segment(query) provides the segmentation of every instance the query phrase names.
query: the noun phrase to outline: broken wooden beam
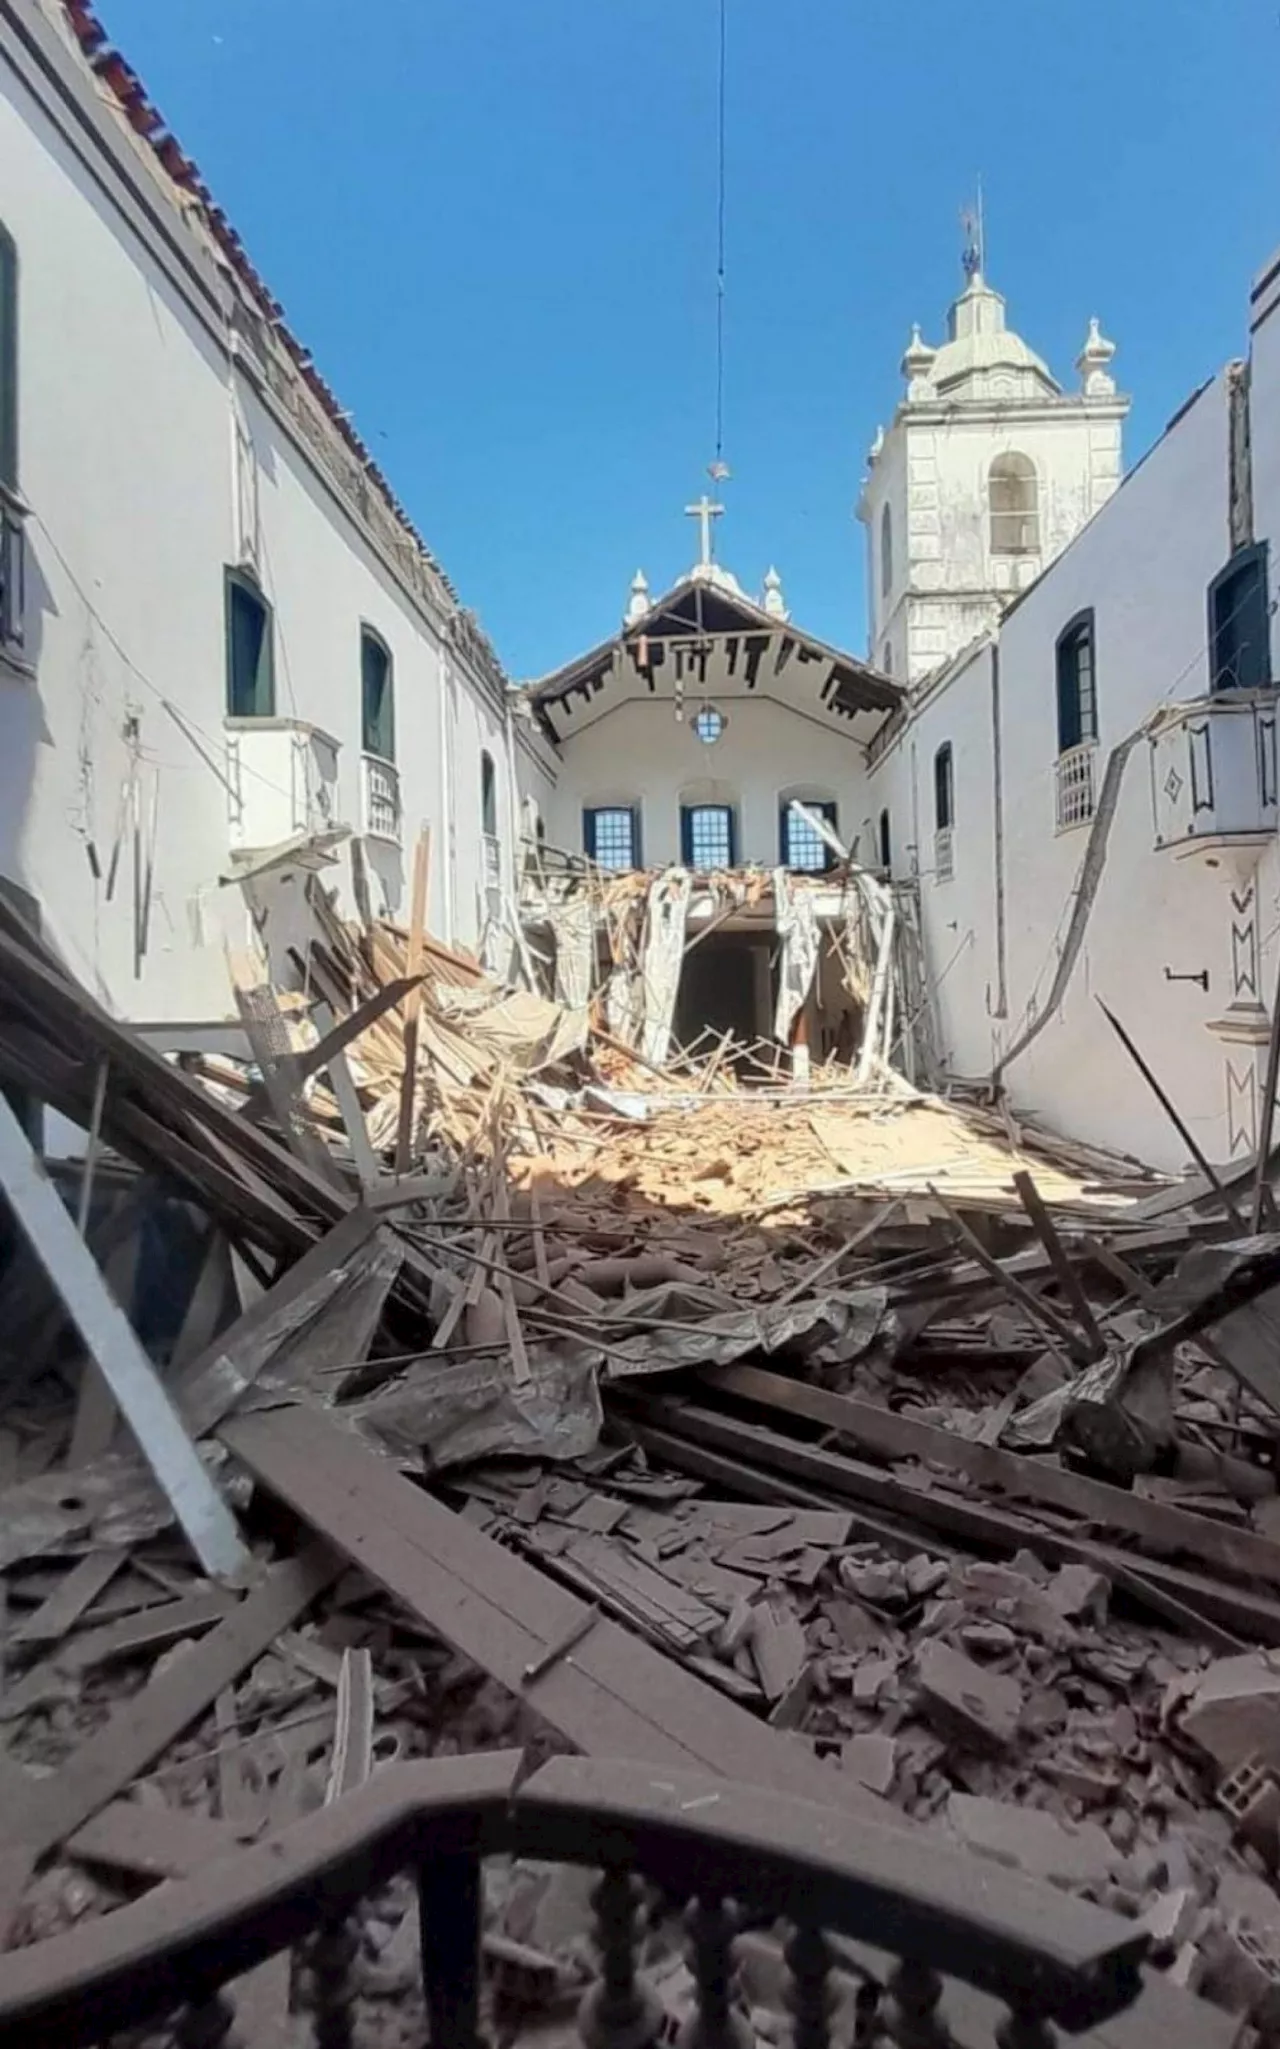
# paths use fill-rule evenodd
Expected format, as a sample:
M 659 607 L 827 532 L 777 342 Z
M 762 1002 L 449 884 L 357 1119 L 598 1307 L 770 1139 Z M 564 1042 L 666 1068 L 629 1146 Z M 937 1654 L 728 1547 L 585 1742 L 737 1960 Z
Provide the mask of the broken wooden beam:
M 280 1632 L 291 1625 L 341 1572 L 341 1560 L 323 1545 L 317 1543 L 297 1558 L 280 1563 L 212 1632 L 151 1680 L 141 1694 L 126 1702 L 47 1779 L 31 1779 L 15 1790 L 5 1781 L 5 1854 L 0 1860 L 0 1949 L 6 1944 L 11 1916 L 28 1874 L 43 1855 L 70 1836 L 128 1787 L 187 1727 L 211 1709 L 218 1695 L 266 1651 Z
M 1030 1173 L 1020 1170 L 1013 1175 L 1013 1186 L 1043 1246 L 1065 1296 L 1096 1355 L 1100 1356 L 1106 1351 L 1106 1342 L 1077 1272 L 1063 1246 L 1048 1210 Z
M 1054 1563 L 1085 1563 L 1106 1576 L 1115 1560 L 1123 1569 L 1132 1564 L 1132 1555 L 966 1493 L 951 1493 L 924 1474 L 918 1483 L 820 1446 L 785 1438 L 759 1425 L 662 1396 L 637 1395 L 633 1386 L 623 1398 L 614 1389 L 612 1397 L 625 1417 L 636 1416 L 647 1436 L 662 1432 L 670 1461 L 679 1463 L 679 1441 L 733 1454 L 765 1471 L 794 1475 L 823 1491 L 826 1505 L 868 1502 L 903 1520 L 1009 1556 L 1025 1546 Z M 1156 1558 L 1143 1558 L 1140 1578 L 1232 1631 L 1270 1645 L 1280 1645 L 1280 1600 Z
M 246 1571 L 251 1561 L 229 1509 L 199 1457 L 167 1393 L 64 1206 L 10 1103 L 0 1094 L 0 1183 L 18 1222 L 60 1296 L 194 1550 L 209 1574 L 231 1578 Z
M 307 1407 L 238 1416 L 222 1426 L 221 1438 L 257 1478 L 455 1648 L 518 1694 L 524 1669 L 590 1611 L 587 1605 L 419 1489 L 335 1421 Z M 862 1811 L 881 1807 L 866 1790 L 828 1769 L 671 1660 L 601 1615 L 579 1646 L 538 1683 L 537 1712 L 576 1747 L 590 1754 L 625 1757 L 661 1766 L 692 1764 Z
M 1208 1563 L 1242 1578 L 1255 1578 L 1280 1588 L 1280 1545 L 1248 1529 L 1240 1529 L 1049 1463 L 985 1445 L 880 1406 L 840 1395 L 750 1365 L 705 1369 L 701 1377 L 710 1385 L 744 1400 L 815 1422 L 888 1460 L 916 1459 L 965 1475 L 978 1486 L 1014 1500 L 1049 1506 L 1098 1528 L 1133 1533 L 1150 1552 Z

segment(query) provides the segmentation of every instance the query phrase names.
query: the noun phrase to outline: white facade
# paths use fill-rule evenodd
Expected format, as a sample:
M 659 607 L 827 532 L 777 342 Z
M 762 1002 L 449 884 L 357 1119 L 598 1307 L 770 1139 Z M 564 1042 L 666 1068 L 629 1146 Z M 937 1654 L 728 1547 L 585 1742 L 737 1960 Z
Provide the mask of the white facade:
M 636 867 L 657 868 L 689 860 L 684 818 L 693 807 L 719 807 L 731 813 L 732 860 L 718 865 L 769 869 L 786 862 L 784 814 L 791 798 L 830 807 L 829 817 L 846 840 L 857 835 L 867 807 L 867 745 L 900 692 L 850 657 L 814 641 L 788 620 L 776 571 L 769 572 L 760 600 L 747 599 L 730 573 L 705 560 L 674 591 L 652 603 L 639 577 L 617 639 L 532 689 L 530 696 L 556 753 L 556 785 L 541 797 L 541 816 L 551 844 L 569 853 L 593 854 L 591 819 L 604 809 L 631 813 Z M 862 845 L 862 858 L 875 860 L 870 844 Z
M 949 313 L 947 342 L 933 349 L 915 329 L 901 365 L 907 388 L 887 433 L 877 434 L 857 510 L 867 532 L 867 582 L 871 658 L 883 672 L 913 683 L 938 668 L 997 622 L 1003 608 L 1041 573 L 1115 490 L 1122 472 L 1121 432 L 1129 401 L 1118 395 L 1109 367 L 1115 349 L 1092 322 L 1078 364 L 1080 390 L 1065 394 L 1041 359 L 1006 325 L 1004 301 L 975 270 Z
M 516 755 L 538 745 L 511 717 L 511 696 L 488 646 L 382 484 L 184 159 L 145 140 L 145 100 L 117 58 L 95 71 L 60 0 L 0 0 L 0 218 L 16 255 L 18 495 L 24 506 L 25 601 L 0 661 L 0 875 L 36 900 L 47 934 L 75 972 L 121 1014 L 154 1019 L 221 1017 L 229 1007 L 224 945 L 245 942 L 245 909 L 233 876 L 279 843 L 324 836 L 337 858 L 320 873 L 345 910 L 406 917 L 414 842 L 422 824 L 432 829 L 430 924 L 444 938 L 475 944 L 494 882 L 511 890 L 518 825 Z M 230 717 L 226 572 L 239 572 L 270 609 L 275 703 Z M 360 636 L 368 629 L 391 657 L 395 759 L 365 757 Z M 489 840 L 482 822 L 483 755 L 493 764 Z M 300 886 L 304 872 L 286 863 L 273 871 L 277 887 Z
M 908 715 L 877 745 L 872 798 L 890 808 L 902 866 L 919 872 L 923 924 L 947 1064 L 954 1073 L 996 1079 L 1050 1126 L 1172 1168 L 1186 1167 L 1190 1155 L 1109 1026 L 1097 998 L 1120 1018 L 1175 1102 L 1200 1150 L 1214 1163 L 1247 1160 L 1255 1149 L 1280 930 L 1280 864 L 1277 847 L 1274 663 L 1269 645 L 1266 544 L 1280 510 L 1280 319 L 1266 290 L 1256 296 L 1252 367 L 1232 364 L 1196 394 L 1106 505 L 981 643 L 922 688 Z M 1059 654 L 1082 629 L 1089 633 L 1092 734 L 1064 749 L 1058 698 Z M 934 759 L 944 744 L 953 749 L 955 798 L 948 879 L 934 860 Z M 1252 571 L 1261 581 L 1252 601 L 1215 610 L 1215 595 Z M 1256 620 L 1246 668 L 1229 673 L 1230 631 Z

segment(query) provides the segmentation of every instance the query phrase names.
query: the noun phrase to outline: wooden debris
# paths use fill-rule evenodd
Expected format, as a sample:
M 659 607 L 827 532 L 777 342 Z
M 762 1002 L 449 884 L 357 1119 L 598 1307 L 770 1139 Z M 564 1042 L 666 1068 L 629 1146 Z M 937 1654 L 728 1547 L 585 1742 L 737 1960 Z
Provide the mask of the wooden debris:
M 230 1511 L 201 1463 L 131 1326 L 112 1297 L 8 1101 L 0 1094 L 0 1182 L 14 1214 L 61 1295 L 90 1353 L 120 1406 L 141 1449 L 199 1557 L 209 1572 L 231 1577 L 244 1572 L 249 1559 Z

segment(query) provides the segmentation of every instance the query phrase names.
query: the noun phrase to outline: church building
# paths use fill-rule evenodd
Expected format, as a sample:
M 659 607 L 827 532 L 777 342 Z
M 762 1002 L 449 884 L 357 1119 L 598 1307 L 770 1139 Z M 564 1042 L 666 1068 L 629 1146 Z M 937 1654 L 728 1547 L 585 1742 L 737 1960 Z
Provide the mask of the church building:
M 525 920 L 532 947 L 561 988 L 606 987 L 620 1029 L 640 1044 L 651 1014 L 654 1046 L 772 1041 L 792 1073 L 854 1047 L 858 1073 L 885 1061 L 918 1079 L 986 1084 L 1051 1126 L 1167 1167 L 1247 1161 L 1270 1133 L 1266 1081 L 1280 925 L 1271 541 L 1280 512 L 1280 264 L 1263 271 L 1252 296 L 1250 353 L 1202 383 L 1127 477 L 1113 343 L 1090 318 L 1070 391 L 1008 322 L 1004 302 L 972 259 L 938 348 L 914 332 L 901 364 L 906 385 L 887 432 L 877 433 L 858 507 L 867 534 L 868 660 L 827 648 L 787 616 L 776 571 L 752 599 L 714 559 L 705 500 L 701 560 L 655 605 L 639 577 L 616 637 L 526 691 L 522 708 L 538 735 L 540 769 L 524 785 L 544 846 L 525 878 Z M 1178 1129 L 1139 1073 L 1118 1024 L 1179 1107 Z M 795 942 L 796 903 L 817 934 L 807 951 Z
M 656 957 L 634 960 L 636 986 L 623 1001 L 614 976 L 620 1026 L 631 1019 L 657 1057 L 668 1045 L 728 1034 L 741 1046 L 793 1034 L 807 1051 L 811 1031 L 825 1052 L 837 1045 L 847 1010 L 836 953 L 819 942 L 820 931 L 844 927 L 851 899 L 847 885 L 829 880 L 868 806 L 868 746 L 904 693 L 870 665 L 806 632 L 787 612 L 780 576 L 771 568 L 754 598 L 714 558 L 713 525 L 724 509 L 705 497 L 688 512 L 699 521 L 700 551 L 687 576 L 656 600 L 638 573 L 616 635 L 527 689 L 523 703 L 548 752 L 547 775 L 529 794 L 547 842 L 571 855 L 558 871 L 537 858 L 526 881 L 524 913 L 533 938 L 548 937 L 562 985 L 566 948 L 577 942 L 593 951 L 590 973 L 621 968 L 615 914 L 625 895 L 643 926 L 644 901 L 624 878 L 645 870 L 680 878 L 664 895 L 668 958 L 659 990 Z M 808 969 L 800 999 L 776 1035 L 780 987 L 786 983 L 787 931 L 797 917 L 805 922 Z

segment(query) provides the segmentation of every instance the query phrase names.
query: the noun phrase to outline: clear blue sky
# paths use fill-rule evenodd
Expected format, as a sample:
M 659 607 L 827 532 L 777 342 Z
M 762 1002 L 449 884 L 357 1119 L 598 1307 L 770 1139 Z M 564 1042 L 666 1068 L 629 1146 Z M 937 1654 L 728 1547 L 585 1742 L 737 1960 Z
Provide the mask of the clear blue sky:
M 713 446 L 717 0 L 99 0 L 105 25 L 138 70 L 424 534 L 520 679 L 554 667 L 614 628 L 637 564 L 661 590 L 692 560 L 694 533 L 681 508 L 702 489 Z M 750 590 L 776 561 L 794 614 L 812 631 L 859 650 L 865 645 L 861 530 L 852 516 L 867 443 L 901 390 L 896 367 L 914 318 L 935 341 L 959 278 L 959 209 L 983 174 L 989 270 L 1018 328 L 1065 382 L 1093 312 L 1120 346 L 1116 373 L 1135 399 L 1126 452 L 1133 462 L 1196 383 L 1244 345 L 1250 275 L 1280 242 L 1280 0 L 729 0 L 727 457 L 734 468 L 719 553 Z

